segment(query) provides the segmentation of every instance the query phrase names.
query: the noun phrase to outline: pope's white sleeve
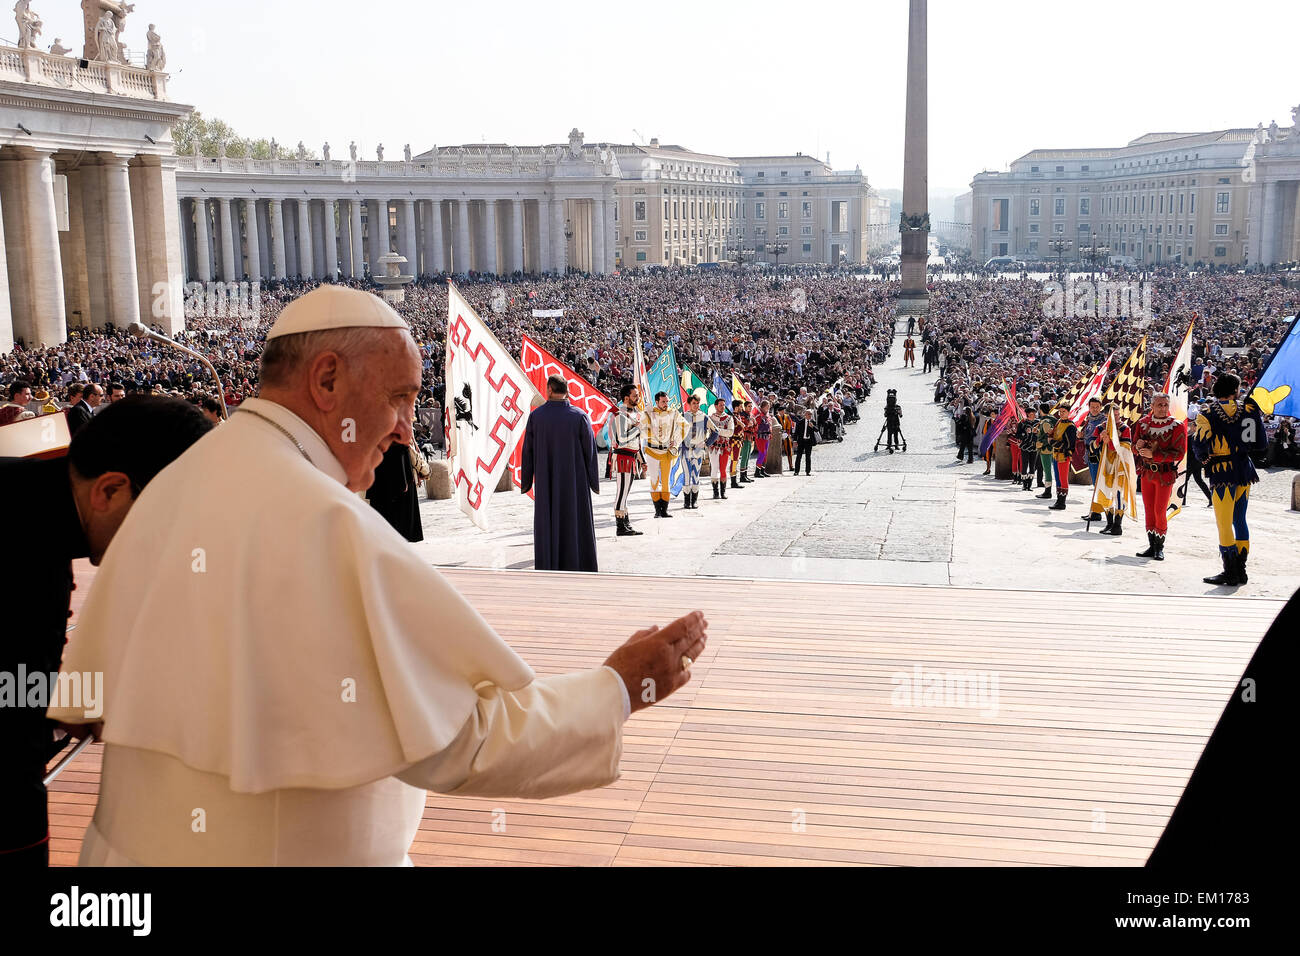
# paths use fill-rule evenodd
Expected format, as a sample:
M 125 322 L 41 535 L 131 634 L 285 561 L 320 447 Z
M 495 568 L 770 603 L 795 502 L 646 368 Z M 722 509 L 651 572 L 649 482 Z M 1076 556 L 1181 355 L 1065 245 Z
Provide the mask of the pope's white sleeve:
M 486 683 L 478 687 L 478 705 L 450 746 L 395 775 L 409 785 L 444 793 L 473 796 L 544 798 L 603 786 L 617 780 L 624 720 L 630 705 L 622 679 L 609 667 L 536 679 L 520 690 L 511 692 Z

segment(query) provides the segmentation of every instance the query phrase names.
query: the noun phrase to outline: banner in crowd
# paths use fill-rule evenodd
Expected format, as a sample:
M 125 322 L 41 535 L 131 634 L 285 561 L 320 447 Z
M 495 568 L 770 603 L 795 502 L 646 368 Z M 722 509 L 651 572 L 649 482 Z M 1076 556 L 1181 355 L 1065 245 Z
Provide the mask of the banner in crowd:
M 485 511 L 516 444 L 522 439 L 533 399 L 538 392 L 521 369 L 460 294 L 454 283 L 449 282 L 445 375 L 445 421 L 450 472 L 459 507 L 481 530 L 489 530 Z
M 994 444 L 1001 433 L 1009 423 L 1019 419 L 1019 408 L 1015 396 L 1016 388 L 1014 382 L 1008 383 L 1003 379 L 1003 387 L 1006 400 L 984 435 L 980 447 L 979 455 L 984 456 Z
M 566 364 L 550 353 L 525 333 L 522 339 L 520 364 L 529 381 L 542 395 L 546 395 L 546 380 L 551 375 L 560 375 L 567 381 L 569 402 L 586 416 L 592 427 L 594 435 L 605 427 L 606 419 L 613 407 L 609 399 L 584 378 Z M 515 445 L 510 462 L 513 480 L 517 487 L 521 485 L 521 470 L 523 437 Z M 530 489 L 529 496 L 534 497 L 534 491 Z
M 670 342 L 651 366 L 647 374 L 647 382 L 648 392 L 645 399 L 647 407 L 654 403 L 656 394 L 661 391 L 667 392 L 669 408 L 680 414 L 683 412 L 679 374 L 674 345 Z M 682 457 L 678 456 L 674 460 L 670 473 L 670 492 L 672 496 L 678 495 L 685 484 L 685 475 Z
M 635 327 L 634 366 L 633 372 L 634 376 L 634 382 L 640 394 L 639 408 L 643 413 L 652 401 L 647 375 L 647 368 L 644 355 L 638 322 Z
M 724 400 L 727 411 L 731 412 L 733 408 L 733 396 L 718 372 L 715 370 L 713 381 L 713 388 L 716 398 L 720 398 Z
M 1091 399 L 1100 397 L 1104 381 L 1108 373 L 1112 355 L 1099 367 L 1095 365 L 1091 372 L 1077 383 L 1067 397 L 1070 401 L 1069 418 L 1078 428 L 1088 412 L 1088 404 Z
M 1252 394 L 1264 414 L 1272 414 L 1300 419 L 1300 317 L 1293 317 L 1287 333 L 1276 351 L 1266 365 Z
M 1138 515 L 1135 489 L 1136 481 L 1136 468 L 1131 449 L 1121 442 L 1119 421 L 1115 407 L 1110 407 L 1107 412 L 1106 441 L 1108 446 L 1101 454 L 1093 496 L 1093 513 L 1117 510 L 1131 517 Z
M 757 404 L 752 394 L 745 386 L 738 376 L 733 371 L 731 390 L 734 398 L 754 404 Z
M 1132 424 L 1142 417 L 1145 402 L 1146 336 L 1144 336 L 1106 390 L 1104 402 L 1115 405 L 1118 418 L 1126 424 Z
M 1187 419 L 1192 367 L 1192 338 L 1195 315 L 1183 339 L 1182 344 L 1171 365 L 1165 381 L 1163 391 L 1170 395 L 1170 409 L 1172 417 L 1185 423 Z M 1167 519 L 1179 515 L 1185 506 L 1188 489 L 1188 483 L 1185 477 L 1187 469 L 1187 451 L 1178 465 L 1178 471 L 1170 501 L 1167 507 Z
M 535 318 L 559 318 L 563 317 L 565 311 L 562 307 L 558 309 L 531 309 L 531 315 Z
M 712 413 L 714 404 L 717 398 L 716 394 L 707 387 L 704 382 L 700 379 L 686 366 L 682 366 L 681 388 L 687 395 L 696 394 L 700 395 L 702 409 L 708 413 Z

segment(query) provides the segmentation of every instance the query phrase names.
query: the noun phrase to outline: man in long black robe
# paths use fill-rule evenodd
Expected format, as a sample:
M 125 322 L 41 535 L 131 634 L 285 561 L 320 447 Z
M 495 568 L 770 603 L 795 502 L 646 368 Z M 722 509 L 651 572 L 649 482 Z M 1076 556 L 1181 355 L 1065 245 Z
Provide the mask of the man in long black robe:
M 551 376 L 547 382 L 548 401 L 532 411 L 526 426 L 521 457 L 521 492 L 526 493 L 535 486 L 534 523 L 535 569 L 597 572 L 597 555 L 591 494 L 599 492 L 599 474 L 594 432 L 586 415 L 568 403 L 566 380 L 559 376 Z
M 423 540 L 422 523 L 419 508 L 419 482 L 411 463 L 411 450 L 409 446 L 394 441 L 375 470 L 373 483 L 367 492 L 367 500 L 391 525 L 409 541 L 414 542 Z

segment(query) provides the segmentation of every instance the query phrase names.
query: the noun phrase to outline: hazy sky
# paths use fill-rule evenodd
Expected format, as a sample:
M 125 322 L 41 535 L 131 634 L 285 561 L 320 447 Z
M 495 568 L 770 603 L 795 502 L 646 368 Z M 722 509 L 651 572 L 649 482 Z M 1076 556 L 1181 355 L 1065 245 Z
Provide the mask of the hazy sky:
M 830 155 L 835 168 L 861 166 L 875 186 L 901 187 L 907 16 L 906 0 L 837 0 L 730 3 L 677 0 L 643 3 L 576 0 L 445 3 L 432 0 L 220 0 L 137 0 L 123 39 L 132 50 L 143 51 L 146 24 L 155 22 L 167 52 L 171 97 L 228 122 L 243 135 L 275 137 L 288 147 L 302 139 L 317 152 L 326 139 L 339 157 L 353 138 L 371 159 L 378 141 L 394 159 L 408 141 L 415 152 L 437 145 L 487 141 L 529 145 L 563 141 L 574 125 L 592 142 L 636 142 L 639 136 L 724 155 L 804 151 Z M 1113 146 L 1153 130 L 1191 131 L 1276 122 L 1286 126 L 1300 95 L 1294 57 L 1283 54 L 1300 34 L 1300 4 L 1284 0 L 1231 5 L 1190 0 L 1098 0 L 1086 4 L 1036 0 L 932 0 L 929 6 L 930 185 L 933 189 L 964 188 L 979 169 L 1002 167 L 1031 148 Z M 81 47 L 81 12 L 75 0 L 42 0 L 43 40 Z

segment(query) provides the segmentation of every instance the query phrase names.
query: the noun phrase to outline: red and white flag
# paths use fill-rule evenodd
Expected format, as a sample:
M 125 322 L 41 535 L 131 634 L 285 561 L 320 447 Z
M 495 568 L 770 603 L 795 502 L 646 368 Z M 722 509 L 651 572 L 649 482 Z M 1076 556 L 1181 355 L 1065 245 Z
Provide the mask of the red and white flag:
M 1086 383 L 1082 383 L 1074 397 L 1068 414 L 1069 418 L 1077 427 L 1088 414 L 1088 404 L 1090 400 L 1101 395 L 1103 383 L 1108 372 L 1112 357 L 1108 357 L 1106 361 L 1091 377 Z
M 541 397 L 520 367 L 463 298 L 454 284 L 449 281 L 445 379 L 445 416 L 451 476 L 459 506 L 481 530 L 488 530 L 485 510 L 517 443 L 522 439 L 534 397 Z
M 525 334 L 522 339 L 521 352 L 521 367 L 538 392 L 545 394 L 547 378 L 553 374 L 564 377 L 568 385 L 568 399 L 571 404 L 586 415 L 596 435 L 603 428 L 608 415 L 613 409 L 613 405 L 608 398 L 576 372 Z M 512 454 L 510 465 L 516 486 L 521 486 L 522 436 Z

